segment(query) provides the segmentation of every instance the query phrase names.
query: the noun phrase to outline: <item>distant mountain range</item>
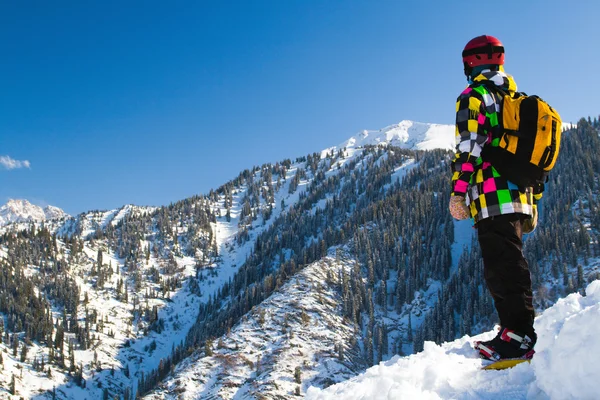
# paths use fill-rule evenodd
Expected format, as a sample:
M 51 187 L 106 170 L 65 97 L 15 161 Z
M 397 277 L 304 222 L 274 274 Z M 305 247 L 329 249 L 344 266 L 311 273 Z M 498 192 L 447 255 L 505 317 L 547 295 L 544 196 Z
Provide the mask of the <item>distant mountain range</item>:
M 33 221 L 34 222 L 41 222 L 49 220 L 59 220 L 63 218 L 69 217 L 69 215 L 59 208 L 50 205 L 43 208 L 39 206 L 32 204 L 27 200 L 23 199 L 11 199 L 4 205 L 0 207 L 0 226 L 6 225 L 10 223 L 17 223 Z
M 343 148 L 354 149 L 370 145 L 386 145 L 415 150 L 454 149 L 454 125 L 424 123 L 404 120 L 399 123 L 377 130 L 364 130 L 339 145 L 323 150 L 323 153 Z M 59 208 L 50 205 L 43 208 L 33 204 L 25 199 L 11 199 L 4 205 L 0 207 L 0 227 L 11 223 L 38 222 L 67 218 L 71 216 Z

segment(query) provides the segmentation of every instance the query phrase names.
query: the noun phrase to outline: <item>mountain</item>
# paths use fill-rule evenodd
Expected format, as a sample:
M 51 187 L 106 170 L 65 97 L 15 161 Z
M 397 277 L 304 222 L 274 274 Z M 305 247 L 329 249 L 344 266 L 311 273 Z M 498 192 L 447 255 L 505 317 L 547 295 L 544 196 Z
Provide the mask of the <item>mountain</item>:
M 395 357 L 368 370 L 356 377 L 323 390 L 316 387 L 308 388 L 306 400 L 335 400 L 408 398 L 423 399 L 529 399 L 594 399 L 598 396 L 596 383 L 600 377 L 600 369 L 594 366 L 600 352 L 600 279 L 591 283 L 585 290 L 585 296 L 578 293 L 572 294 L 560 300 L 537 317 L 535 325 L 538 336 L 536 354 L 530 364 L 522 364 L 510 370 L 489 372 L 481 371 L 482 363 L 470 346 L 473 341 L 490 340 L 496 333 L 492 331 L 473 337 L 465 336 L 452 342 L 438 345 L 428 341 L 423 352 L 406 357 Z
M 404 120 L 397 124 L 392 125 L 376 131 L 372 130 L 364 130 L 358 134 L 352 137 L 338 146 L 325 150 L 328 151 L 346 148 L 354 148 L 363 147 L 369 145 L 388 145 L 406 149 L 419 150 L 427 150 L 440 149 L 453 150 L 455 147 L 455 129 L 454 125 L 449 125 L 425 123 Z
M 347 317 L 354 314 L 344 310 L 353 297 L 344 288 L 344 271 L 353 271 L 361 262 L 349 255 L 350 249 L 338 248 L 315 263 L 309 265 L 294 277 L 306 276 L 320 283 L 317 290 L 305 290 L 311 285 L 301 284 L 292 279 L 279 291 L 260 303 L 260 307 L 219 339 L 210 342 L 210 349 L 204 348 L 182 363 L 148 398 L 152 399 L 197 398 L 285 398 L 293 394 L 302 394 L 310 387 L 315 398 L 389 398 L 387 379 L 410 379 L 415 357 L 425 354 L 432 366 L 439 363 L 451 371 L 458 369 L 441 358 L 439 351 L 432 356 L 426 352 L 431 345 L 422 341 L 428 338 L 440 343 L 459 334 L 481 331 L 483 319 L 476 324 L 471 313 L 475 308 L 477 314 L 493 314 L 492 305 L 487 295 L 464 302 L 464 298 L 483 289 L 481 266 L 474 268 L 479 257 L 475 249 L 465 253 L 472 246 L 471 237 L 473 230 L 468 222 L 455 222 L 450 277 L 446 283 L 429 281 L 410 299 L 399 309 L 384 307 L 386 300 L 381 291 L 372 295 L 376 301 L 365 310 L 371 320 L 383 321 L 348 339 L 347 334 L 355 325 Z M 600 263 L 597 257 L 580 261 L 585 267 L 574 265 L 555 275 L 556 253 L 553 262 L 546 261 L 536 240 L 531 238 L 526 244 L 530 254 L 540 253 L 531 267 L 537 279 L 537 307 L 544 307 L 558 299 L 557 294 L 573 291 L 599 275 Z M 329 392 L 317 390 L 346 376 L 349 370 L 360 370 L 371 360 L 381 358 L 380 348 L 393 348 L 391 354 L 405 354 L 413 352 L 413 345 L 415 350 L 426 350 L 417 356 L 399 359 L 400 370 L 383 371 L 381 377 L 376 373 L 385 363 L 369 371 L 367 377 L 381 378 L 361 391 L 364 381 L 356 378 L 361 384 L 334 386 Z M 397 281 L 404 280 L 404 276 L 391 272 L 387 294 L 404 298 L 411 285 L 402 290 Z M 468 343 L 471 339 L 467 334 L 460 343 L 460 353 L 474 365 L 480 362 Z M 485 398 L 506 397 L 507 387 L 500 387 L 497 392 L 487 388 L 491 395 L 472 390 Z M 406 175 L 413 164 L 407 161 L 402 167 L 392 169 L 392 175 Z M 554 214 L 553 201 L 563 202 L 562 196 L 555 192 L 555 199 L 548 198 L 546 212 Z M 423 392 L 408 390 L 397 393 L 407 397 L 428 398 Z M 592 203 L 586 203 L 581 218 L 586 219 L 594 215 Z M 537 236 L 544 242 L 552 233 L 546 227 L 540 227 Z M 302 327 L 298 315 L 304 312 L 310 328 Z M 337 343 L 322 333 L 341 332 Z M 324 327 L 328 318 L 341 315 L 347 318 L 330 321 L 330 328 Z M 427 377 L 416 375 L 418 384 L 429 382 Z M 415 339 L 411 339 L 411 325 L 420 327 L 414 331 Z M 337 308 L 324 308 L 318 304 L 334 304 Z M 453 325 L 459 326 L 449 335 L 445 332 Z M 322 301 L 316 301 L 312 294 L 321 293 Z M 557 283 L 555 276 L 563 275 L 563 283 Z M 432 270 L 421 263 L 420 270 Z M 573 138 L 568 138 L 566 147 L 571 146 Z M 394 223 L 389 218 L 379 224 Z M 433 239 L 424 239 L 425 243 L 434 244 Z M 555 251 L 566 249 L 560 243 Z M 447 322 L 448 316 L 453 320 L 451 326 Z M 570 157 L 570 147 L 564 157 Z M 557 178 L 566 176 L 560 171 Z M 577 234 L 589 232 L 586 228 Z M 370 350 L 369 341 L 375 342 Z M 458 351 L 452 346 L 450 353 Z M 452 359 L 459 364 L 465 361 Z M 543 337 L 553 337 L 551 332 Z M 440 250 L 432 252 L 440 256 Z M 459 318 L 451 318 L 458 312 Z M 371 248 L 370 253 L 379 249 Z
M 86 212 L 57 223 L 25 223 L 0 232 L 0 398 L 77 399 L 271 398 L 300 398 L 312 387 L 320 389 L 351 379 L 373 366 L 429 349 L 429 342 L 443 343 L 491 330 L 497 318 L 483 281 L 481 262 L 470 221 L 455 222 L 448 213 L 450 151 L 446 149 L 416 150 L 391 145 L 400 127 L 383 129 L 377 146 L 366 140 L 360 145 L 347 143 L 328 150 L 247 169 L 215 190 L 160 207 L 124 206 L 118 209 Z M 534 280 L 536 310 L 542 311 L 600 277 L 599 217 L 600 141 L 597 128 L 584 120 L 563 135 L 561 154 L 540 208 L 540 227 L 524 241 Z
M 42 222 L 48 220 L 58 220 L 69 217 L 69 215 L 59 208 L 52 206 L 47 206 L 43 208 L 39 206 L 31 204 L 29 201 L 22 199 L 11 199 L 4 205 L 0 207 L 0 226 L 6 225 L 10 223 L 31 222 Z
M 238 393 L 246 393 L 248 397 L 285 398 L 299 386 L 297 381 L 308 380 L 322 386 L 349 379 L 366 367 L 358 348 L 351 345 L 355 334 L 354 327 L 344 316 L 340 304 L 342 300 L 338 292 L 334 276 L 351 264 L 349 258 L 341 262 L 333 254 L 308 266 L 252 311 L 225 336 L 209 345 L 214 347 L 208 354 L 196 353 L 181 363 L 176 374 L 170 377 L 161 385 L 161 389 L 148 396 L 149 399 L 170 398 L 172 393 L 179 393 L 179 399 L 216 398 L 232 398 Z M 307 366 L 314 366 L 314 358 L 320 354 L 333 354 L 333 357 L 327 357 L 321 371 L 307 372 Z M 263 376 L 260 380 L 253 378 L 258 375 Z

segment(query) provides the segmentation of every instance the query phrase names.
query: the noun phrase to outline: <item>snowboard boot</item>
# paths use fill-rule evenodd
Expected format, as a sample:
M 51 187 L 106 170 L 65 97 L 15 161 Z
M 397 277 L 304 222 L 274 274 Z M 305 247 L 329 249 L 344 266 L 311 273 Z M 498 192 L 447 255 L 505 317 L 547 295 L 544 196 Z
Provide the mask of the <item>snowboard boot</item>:
M 479 352 L 480 357 L 487 360 L 496 361 L 504 359 L 508 359 L 523 358 L 528 359 L 532 358 L 535 352 L 533 348 L 537 339 L 537 335 L 532 333 L 533 338 L 528 335 L 510 330 L 502 327 L 496 337 L 489 341 L 480 342 L 476 342 L 474 346 Z

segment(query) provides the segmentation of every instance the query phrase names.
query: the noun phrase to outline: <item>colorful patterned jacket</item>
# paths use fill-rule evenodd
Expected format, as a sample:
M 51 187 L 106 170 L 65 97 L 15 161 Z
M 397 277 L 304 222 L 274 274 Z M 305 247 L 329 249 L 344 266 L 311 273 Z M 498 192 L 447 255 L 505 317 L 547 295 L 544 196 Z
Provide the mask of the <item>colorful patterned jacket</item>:
M 504 214 L 517 213 L 532 215 L 534 202 L 541 198 L 541 194 L 534 197 L 530 187 L 521 192 L 517 186 L 503 178 L 492 165 L 481 157 L 483 148 L 491 143 L 493 132 L 498 129 L 501 98 L 496 91 L 490 92 L 481 81 L 489 81 L 488 85 L 492 83 L 512 94 L 516 91 L 517 87 L 513 78 L 502 71 L 488 71 L 482 73 L 475 78 L 473 83 L 466 88 L 457 99 L 456 130 L 456 154 L 452 164 L 452 196 L 464 196 L 475 224 L 485 218 Z

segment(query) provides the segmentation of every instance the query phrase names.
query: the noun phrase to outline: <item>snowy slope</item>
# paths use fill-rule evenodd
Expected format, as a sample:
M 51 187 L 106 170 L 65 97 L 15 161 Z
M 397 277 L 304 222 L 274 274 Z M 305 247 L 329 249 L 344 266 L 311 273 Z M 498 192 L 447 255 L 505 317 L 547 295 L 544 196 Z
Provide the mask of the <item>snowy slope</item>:
M 207 355 L 205 348 L 180 364 L 172 375 L 153 393 L 144 398 L 153 400 L 190 399 L 220 399 L 291 398 L 304 395 L 307 389 L 313 385 L 323 387 L 348 379 L 365 368 L 365 361 L 360 349 L 363 345 L 357 338 L 359 328 L 342 315 L 343 300 L 340 291 L 340 271 L 350 272 L 357 264 L 357 260 L 347 254 L 347 249 L 330 249 L 330 255 L 306 267 L 269 298 L 256 307 L 229 333 L 213 341 L 213 355 Z M 420 293 L 410 307 L 416 324 L 422 319 L 415 315 L 424 315 L 440 287 L 434 283 L 428 293 Z M 393 321 L 400 318 L 406 326 L 406 314 L 398 315 L 390 310 L 387 316 L 389 329 L 395 326 Z M 298 367 L 300 376 L 296 381 L 295 372 Z
M 325 150 L 328 151 L 346 148 L 349 149 L 362 147 L 368 145 L 376 145 L 385 144 L 407 149 L 420 150 L 445 149 L 450 150 L 455 148 L 455 129 L 453 125 L 423 123 L 404 120 L 399 123 L 389 126 L 379 130 L 365 130 L 347 140 L 338 146 Z
M 428 341 L 423 352 L 407 357 L 396 357 L 371 368 L 364 373 L 346 382 L 340 383 L 323 390 L 313 387 L 308 390 L 306 400 L 347 399 L 461 399 L 598 399 L 597 383 L 600 379 L 600 368 L 596 366 L 600 351 L 600 343 L 597 339 L 600 335 L 600 281 L 596 280 L 587 287 L 585 296 L 575 293 L 560 300 L 536 319 L 535 326 L 539 337 L 536 349 L 537 353 L 530 364 L 522 364 L 510 370 L 500 371 L 481 371 L 482 362 L 471 348 L 473 340 L 488 339 L 495 335 L 492 331 L 472 338 L 467 336 L 440 346 Z
M 199 351 L 178 366 L 174 375 L 161 385 L 160 389 L 145 398 L 156 399 L 251 398 L 261 395 L 265 398 L 288 398 L 297 390 L 302 393 L 313 383 L 323 385 L 323 377 L 334 377 L 327 384 L 342 381 L 355 375 L 358 369 L 354 369 L 352 359 L 357 357 L 357 351 L 350 345 L 355 332 L 353 325 L 342 317 L 340 296 L 336 289 L 337 283 L 335 279 L 341 269 L 350 268 L 351 263 L 347 260 L 343 262 L 328 257 L 305 268 L 270 298 L 254 308 L 230 333 L 213 342 L 213 354 L 206 355 L 206 351 Z M 341 344 L 344 354 L 341 361 L 338 348 Z M 296 369 L 300 371 L 299 379 L 295 378 Z
M 59 208 L 52 206 L 47 206 L 44 208 L 32 204 L 28 201 L 23 199 L 11 199 L 4 205 L 0 207 L 0 226 L 16 222 L 26 222 L 31 221 L 40 222 L 48 220 L 57 220 L 68 217 L 70 216 Z

